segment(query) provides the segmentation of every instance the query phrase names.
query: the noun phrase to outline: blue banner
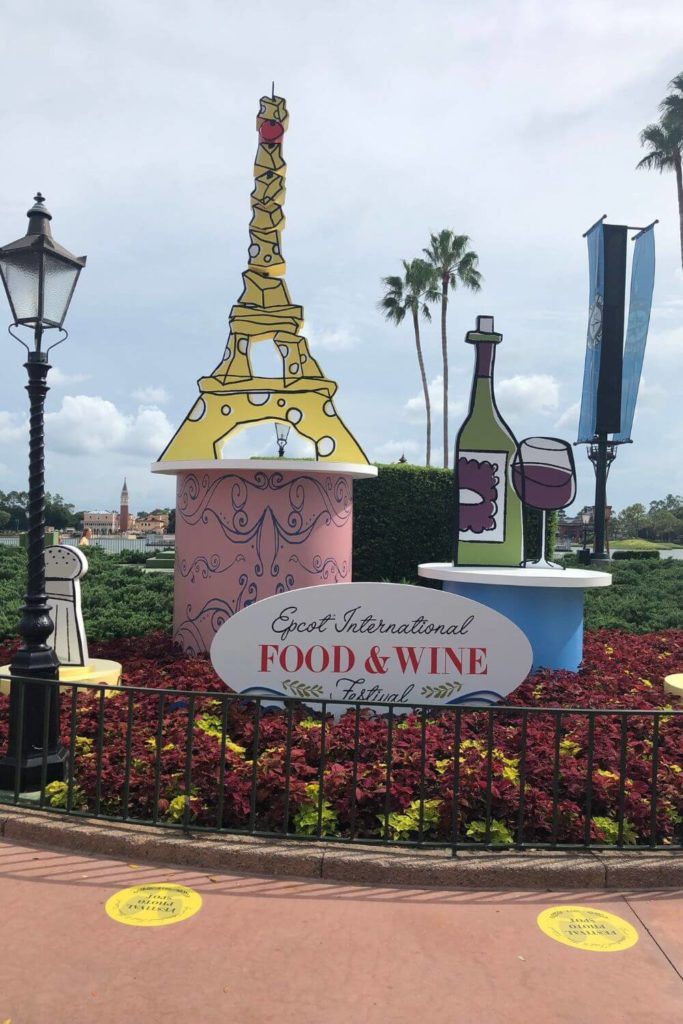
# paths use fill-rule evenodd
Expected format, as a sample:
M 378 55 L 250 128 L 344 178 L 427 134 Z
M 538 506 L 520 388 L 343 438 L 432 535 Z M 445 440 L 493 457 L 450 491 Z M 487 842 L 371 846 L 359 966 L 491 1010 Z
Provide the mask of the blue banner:
M 604 232 L 603 223 L 598 223 L 587 234 L 590 288 L 589 295 L 589 317 L 580 416 L 577 443 L 591 442 L 596 432 L 597 402 L 602 336 L 604 299 Z
M 655 263 L 654 224 L 641 233 L 635 240 L 631 281 L 629 314 L 624 352 L 622 393 L 621 402 L 621 431 L 612 437 L 615 442 L 622 443 L 630 441 L 631 432 L 639 386 L 649 325 L 654 285 Z

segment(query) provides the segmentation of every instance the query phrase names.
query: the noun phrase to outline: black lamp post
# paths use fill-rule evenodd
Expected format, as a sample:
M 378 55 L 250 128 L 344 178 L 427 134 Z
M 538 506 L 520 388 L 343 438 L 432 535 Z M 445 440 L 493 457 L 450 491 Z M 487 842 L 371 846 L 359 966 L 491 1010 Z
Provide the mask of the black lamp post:
M 33 329 L 33 347 L 9 329 L 28 352 L 26 364 L 30 410 L 28 533 L 28 568 L 27 591 L 18 630 L 23 643 L 11 664 L 11 684 L 8 752 L 0 762 L 0 788 L 26 791 L 38 789 L 42 783 L 64 778 L 67 753 L 60 744 L 59 713 L 59 687 L 20 681 L 20 678 L 58 680 L 59 663 L 55 653 L 46 642 L 53 630 L 45 589 L 44 545 L 45 519 L 44 459 L 44 403 L 48 391 L 49 351 L 66 338 L 67 332 L 62 327 L 85 257 L 76 257 L 53 240 L 50 225 L 51 215 L 44 205 L 44 197 L 38 193 L 28 214 L 29 224 L 25 237 L 0 248 L 0 274 L 11 308 L 14 326 Z M 62 332 L 58 340 L 45 349 L 43 345 L 44 332 L 54 329 Z
M 591 516 L 590 512 L 585 511 L 581 513 L 581 517 L 583 526 L 583 539 L 582 562 L 587 565 L 590 561 L 590 554 L 588 550 L 587 540 L 588 534 L 588 526 L 590 522 Z

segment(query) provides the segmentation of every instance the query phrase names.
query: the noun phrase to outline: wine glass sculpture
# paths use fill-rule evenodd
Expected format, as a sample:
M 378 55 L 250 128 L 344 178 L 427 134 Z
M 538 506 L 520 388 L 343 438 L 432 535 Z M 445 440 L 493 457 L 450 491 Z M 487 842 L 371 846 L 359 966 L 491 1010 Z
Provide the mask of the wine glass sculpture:
M 522 563 L 523 567 L 560 569 L 564 567 L 546 559 L 546 512 L 566 508 L 574 501 L 576 490 L 576 472 L 572 450 L 569 443 L 561 439 L 545 437 L 529 437 L 520 442 L 512 464 L 512 482 L 515 490 L 524 505 L 542 511 L 541 538 L 541 558 L 533 561 L 526 560 Z

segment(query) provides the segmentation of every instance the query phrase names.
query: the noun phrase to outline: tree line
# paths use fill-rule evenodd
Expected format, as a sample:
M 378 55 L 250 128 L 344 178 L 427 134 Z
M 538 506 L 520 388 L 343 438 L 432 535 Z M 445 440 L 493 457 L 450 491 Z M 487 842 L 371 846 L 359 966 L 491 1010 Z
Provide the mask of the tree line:
M 648 509 L 641 503 L 635 503 L 625 508 L 610 520 L 611 534 L 614 538 L 639 538 L 654 541 L 661 541 L 673 543 L 683 543 L 683 497 L 670 494 L 663 499 L 650 502 Z
M 0 531 L 11 532 L 20 532 L 27 530 L 28 491 L 11 491 L 7 493 L 0 491 Z M 48 491 L 45 496 L 45 518 L 46 524 L 57 529 L 77 528 L 82 524 L 83 512 L 76 512 L 74 506 L 66 501 L 60 494 L 51 495 Z
M 0 491 L 0 532 L 17 533 L 27 530 L 28 491 L 16 491 L 4 492 Z M 59 494 L 52 495 L 48 491 L 45 495 L 45 522 L 47 527 L 59 530 L 70 529 L 82 530 L 84 510 L 78 511 Z M 151 515 L 163 513 L 169 514 L 169 532 L 173 533 L 175 529 L 175 509 L 153 509 Z M 147 512 L 142 511 L 137 514 L 139 518 L 147 516 Z

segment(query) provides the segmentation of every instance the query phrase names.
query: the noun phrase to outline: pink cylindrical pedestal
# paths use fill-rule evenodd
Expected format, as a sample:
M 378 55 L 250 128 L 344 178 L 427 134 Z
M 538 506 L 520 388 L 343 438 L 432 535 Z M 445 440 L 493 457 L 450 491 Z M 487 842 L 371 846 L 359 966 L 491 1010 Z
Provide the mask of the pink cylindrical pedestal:
M 377 473 L 374 467 L 327 463 L 238 460 L 207 463 L 162 463 L 154 465 L 154 471 L 177 473 L 174 614 L 174 637 L 190 654 L 209 650 L 215 632 L 230 616 L 258 600 L 302 587 L 351 581 L 352 560 L 352 477 Z

